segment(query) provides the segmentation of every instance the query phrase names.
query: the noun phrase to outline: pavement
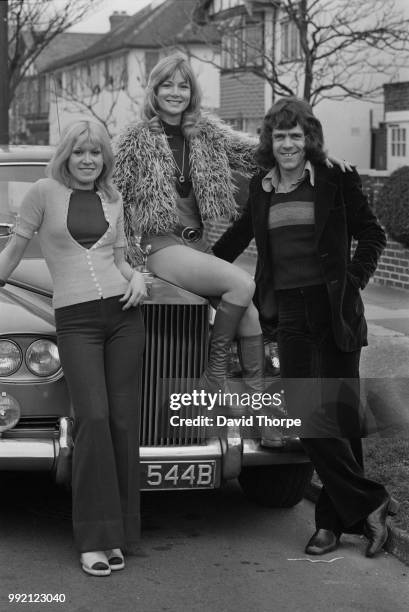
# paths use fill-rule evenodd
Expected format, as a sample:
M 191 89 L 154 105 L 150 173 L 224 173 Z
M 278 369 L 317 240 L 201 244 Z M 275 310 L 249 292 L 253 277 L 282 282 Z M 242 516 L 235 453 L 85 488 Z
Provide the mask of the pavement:
M 405 336 L 409 337 L 409 291 L 378 284 L 371 281 L 362 293 L 362 297 L 365 305 L 365 315 L 368 323 L 369 333 L 376 336 L 385 335 L 387 329 L 387 335 L 394 331 L 394 336 Z M 256 262 L 255 258 L 244 254 L 239 257 L 235 263 L 253 275 L 255 268 Z
M 409 336 L 409 291 L 390 287 L 384 285 L 380 285 L 371 281 L 362 293 L 362 295 L 365 305 L 365 312 L 369 327 L 369 332 L 378 335 L 383 333 L 382 328 L 395 332 L 394 336 Z
M 371 281 L 362 292 L 365 309 L 365 314 L 368 325 L 369 347 L 363 351 L 361 365 L 361 376 L 366 377 L 395 378 L 407 382 L 409 374 L 409 291 L 378 284 Z M 409 534 L 389 523 L 389 538 L 384 548 L 409 566 Z M 243 254 L 235 263 L 253 275 L 256 259 Z M 306 496 L 312 501 L 316 500 L 320 486 L 312 482 L 311 487 Z
M 138 554 L 127 558 L 125 571 L 114 572 L 105 579 L 94 578 L 81 571 L 71 535 L 70 498 L 42 474 L 15 473 L 1 482 L 3 494 L 0 506 L 0 612 L 181 612 L 373 612 L 408 612 L 409 591 L 408 570 L 393 556 L 382 551 L 374 560 L 364 557 L 365 540 L 358 535 L 344 535 L 338 551 L 312 560 L 303 553 L 303 547 L 314 529 L 314 507 L 304 499 L 293 508 L 271 508 L 259 506 L 244 497 L 237 481 L 230 481 L 217 491 L 166 491 L 145 493 L 142 497 L 142 542 Z M 28 594 L 51 594 L 60 598 L 49 603 L 28 603 Z M 25 604 L 8 603 L 14 594 L 26 594 Z

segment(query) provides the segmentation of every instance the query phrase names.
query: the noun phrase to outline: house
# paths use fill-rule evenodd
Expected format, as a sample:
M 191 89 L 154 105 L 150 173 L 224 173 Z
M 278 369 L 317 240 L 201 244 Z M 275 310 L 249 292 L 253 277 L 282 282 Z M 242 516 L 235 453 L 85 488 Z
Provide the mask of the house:
M 177 51 L 188 57 L 197 76 L 203 92 L 203 107 L 216 112 L 219 106 L 219 72 L 213 61 L 220 36 L 211 24 L 202 32 L 193 21 L 192 16 L 197 0 L 165 0 L 147 6 L 132 16 L 121 13 L 114 13 L 109 32 L 84 51 L 60 59 L 47 66 L 45 73 L 57 83 L 57 97 L 51 101 L 49 117 L 51 145 L 58 140 L 61 127 L 67 122 L 84 115 L 92 116 L 103 122 L 111 136 L 116 136 L 127 123 L 138 119 L 149 72 L 161 57 Z
M 385 168 L 382 92 L 383 82 L 389 78 L 383 72 L 373 73 L 361 67 L 369 64 L 372 57 L 365 55 L 366 49 L 347 56 L 331 54 L 313 67 L 309 76 L 302 44 L 310 41 L 311 31 L 308 25 L 297 27 L 296 20 L 302 24 L 302 6 L 317 13 L 314 17 L 316 25 L 331 24 L 331 6 L 322 0 L 321 4 L 306 2 L 286 2 L 278 0 L 200 0 L 195 14 L 198 24 L 216 23 L 223 34 L 221 41 L 220 116 L 237 128 L 256 134 L 265 113 L 274 100 L 293 92 L 300 97 L 309 97 L 309 77 L 315 78 L 320 71 L 324 78 L 329 74 L 335 74 L 340 83 L 347 73 L 346 89 L 355 83 L 378 92 L 374 98 L 367 96 L 362 99 L 343 98 L 342 86 L 329 91 L 333 99 L 326 99 L 321 92 L 316 91 L 310 99 L 317 115 L 323 124 L 327 148 L 331 154 L 348 159 L 361 168 Z M 390 80 L 409 78 L 408 64 L 401 61 L 390 66 Z M 406 1 L 394 0 L 396 6 L 409 18 L 409 6 Z M 364 12 L 356 17 L 356 28 L 372 17 Z M 401 132 L 394 131 L 394 138 L 401 138 Z M 323 36 L 322 26 L 316 37 Z M 340 20 L 339 30 L 344 27 Z M 270 82 L 274 81 L 274 92 Z
M 384 85 L 384 107 L 385 115 L 384 122 L 386 134 L 386 167 L 390 172 L 404 165 L 409 165 L 409 81 L 403 82 L 392 83 Z
M 264 76 L 263 63 L 264 50 L 272 49 L 272 29 L 277 8 L 275 2 L 267 1 L 254 3 L 240 0 L 200 0 L 197 6 L 195 16 L 197 23 L 202 26 L 210 22 L 216 23 L 223 34 L 221 42 L 220 75 L 220 117 L 236 128 L 256 135 L 266 111 L 272 104 L 272 89 Z
M 50 96 L 54 90 L 52 80 L 46 71 L 48 66 L 52 63 L 75 52 L 82 51 L 95 42 L 102 35 L 93 33 L 80 33 L 67 32 L 57 35 L 39 55 L 29 69 L 27 74 L 22 80 L 17 89 L 11 105 L 10 114 L 10 130 L 14 142 L 34 144 L 49 144 L 49 104 Z M 23 32 L 21 44 L 25 44 L 25 37 L 32 35 L 28 32 Z

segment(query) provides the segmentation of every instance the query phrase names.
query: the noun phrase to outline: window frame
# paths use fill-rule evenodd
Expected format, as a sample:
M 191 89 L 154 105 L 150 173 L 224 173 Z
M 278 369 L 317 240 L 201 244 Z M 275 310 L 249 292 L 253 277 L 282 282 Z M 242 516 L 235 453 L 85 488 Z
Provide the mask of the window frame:
M 398 126 L 391 126 L 391 157 L 406 157 L 407 143 L 407 132 L 406 127 Z
M 262 67 L 264 59 L 265 47 L 265 39 L 263 21 L 261 14 L 256 14 L 250 19 L 244 13 L 229 20 L 227 24 L 227 33 L 223 34 L 222 38 L 221 55 L 221 64 L 222 70 L 228 71 L 241 70 L 251 67 Z M 249 47 L 251 37 L 255 40 L 254 33 L 258 30 L 260 34 L 260 52 L 258 58 L 256 47 Z M 251 31 L 252 37 L 249 36 Z
M 285 17 L 280 22 L 280 63 L 299 61 L 302 59 L 302 52 L 300 32 L 294 20 L 290 19 L 289 17 Z

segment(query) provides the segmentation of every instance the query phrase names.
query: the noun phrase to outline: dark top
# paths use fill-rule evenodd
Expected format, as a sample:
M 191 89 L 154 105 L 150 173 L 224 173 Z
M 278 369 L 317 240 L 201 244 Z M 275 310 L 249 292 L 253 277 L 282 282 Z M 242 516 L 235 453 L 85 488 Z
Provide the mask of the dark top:
M 189 146 L 187 139 L 184 136 L 180 125 L 171 125 L 162 120 L 161 121 L 162 125 L 175 161 L 174 175 L 175 177 L 175 186 L 178 193 L 182 198 L 188 197 L 192 184 L 190 177 Z M 182 172 L 186 182 L 182 183 L 178 180 Z M 183 162 L 183 145 L 185 141 L 185 146 L 184 165 Z
M 185 227 L 189 226 L 190 227 L 198 228 L 202 227 L 202 223 L 200 214 L 196 200 L 192 189 L 188 195 L 188 197 L 178 197 L 176 202 L 178 213 L 179 220 L 179 224 Z
M 67 228 L 72 237 L 83 247 L 89 249 L 104 235 L 107 230 L 109 225 L 105 218 L 100 198 L 94 191 L 82 190 L 74 190 L 70 197 L 67 219 Z
M 286 289 L 313 285 L 324 283 L 323 277 L 315 245 L 314 191 L 308 180 L 304 180 L 292 191 L 285 193 L 272 191 L 271 200 L 268 218 L 268 227 L 269 241 L 272 258 L 274 286 L 275 289 Z

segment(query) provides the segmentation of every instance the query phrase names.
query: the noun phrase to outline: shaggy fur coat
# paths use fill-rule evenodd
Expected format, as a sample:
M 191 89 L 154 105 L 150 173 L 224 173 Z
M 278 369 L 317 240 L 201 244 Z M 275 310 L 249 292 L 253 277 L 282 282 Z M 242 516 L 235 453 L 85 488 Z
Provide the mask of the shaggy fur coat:
M 172 230 L 178 222 L 174 181 L 174 164 L 173 157 L 164 133 L 154 133 L 146 123 L 138 123 L 130 126 L 119 139 L 116 149 L 114 180 L 123 197 L 126 235 L 130 246 L 135 242 L 135 237 L 144 234 L 163 234 Z M 189 138 L 191 179 L 202 220 L 211 220 L 222 216 L 235 217 L 237 208 L 234 196 L 235 189 L 232 180 L 232 170 L 248 176 L 255 172 L 254 151 L 256 142 L 243 134 L 235 131 L 215 117 L 202 116 L 198 124 L 196 133 Z

